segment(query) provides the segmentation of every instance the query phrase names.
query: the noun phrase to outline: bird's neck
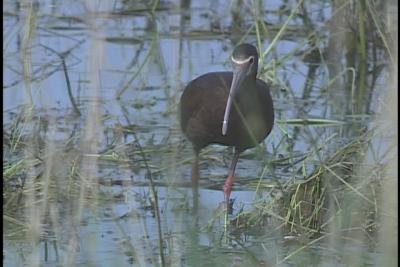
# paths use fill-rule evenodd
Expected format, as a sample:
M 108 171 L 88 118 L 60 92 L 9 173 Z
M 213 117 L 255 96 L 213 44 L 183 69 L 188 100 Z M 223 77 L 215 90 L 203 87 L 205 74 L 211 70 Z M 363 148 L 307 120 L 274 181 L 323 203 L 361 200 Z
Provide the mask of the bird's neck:
M 247 77 L 242 83 L 241 87 L 239 90 L 237 97 L 237 99 L 243 99 L 252 98 L 256 96 L 256 78 L 254 77 Z

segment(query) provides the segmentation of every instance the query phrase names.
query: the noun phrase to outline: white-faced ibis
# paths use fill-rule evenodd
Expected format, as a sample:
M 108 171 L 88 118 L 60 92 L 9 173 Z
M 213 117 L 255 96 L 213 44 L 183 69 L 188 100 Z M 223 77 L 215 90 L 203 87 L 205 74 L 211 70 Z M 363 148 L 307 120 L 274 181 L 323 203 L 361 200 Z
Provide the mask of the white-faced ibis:
M 231 193 L 234 180 L 235 169 L 240 153 L 247 149 L 255 146 L 266 138 L 271 131 L 274 123 L 274 115 L 273 102 L 269 90 L 269 86 L 263 81 L 256 77 L 258 68 L 258 54 L 256 48 L 249 44 L 241 44 L 234 49 L 231 58 L 234 72 L 213 72 L 205 74 L 191 81 L 185 88 L 180 101 L 180 115 L 182 131 L 192 143 L 195 151 L 195 162 L 193 166 L 192 176 L 198 174 L 198 157 L 200 150 L 210 144 L 218 144 L 234 147 L 234 154 L 226 182 L 223 189 L 226 203 L 229 203 Z

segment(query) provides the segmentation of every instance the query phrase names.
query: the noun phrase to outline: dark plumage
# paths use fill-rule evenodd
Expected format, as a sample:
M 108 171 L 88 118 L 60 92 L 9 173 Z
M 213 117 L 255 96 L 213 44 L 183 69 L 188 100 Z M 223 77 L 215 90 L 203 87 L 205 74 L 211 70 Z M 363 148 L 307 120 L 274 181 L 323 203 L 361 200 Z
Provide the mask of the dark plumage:
M 233 72 L 214 72 L 205 74 L 191 81 L 185 88 L 180 101 L 180 114 L 182 131 L 192 143 L 196 154 L 196 161 L 193 168 L 197 168 L 197 156 L 201 149 L 210 144 L 218 144 L 235 147 L 235 153 L 224 189 L 225 197 L 228 202 L 232 187 L 235 168 L 239 155 L 242 151 L 255 146 L 266 138 L 272 129 L 274 121 L 273 104 L 268 85 L 263 81 L 256 78 L 258 66 L 258 56 L 256 48 L 249 44 L 243 44 L 236 47 L 231 58 L 234 70 Z

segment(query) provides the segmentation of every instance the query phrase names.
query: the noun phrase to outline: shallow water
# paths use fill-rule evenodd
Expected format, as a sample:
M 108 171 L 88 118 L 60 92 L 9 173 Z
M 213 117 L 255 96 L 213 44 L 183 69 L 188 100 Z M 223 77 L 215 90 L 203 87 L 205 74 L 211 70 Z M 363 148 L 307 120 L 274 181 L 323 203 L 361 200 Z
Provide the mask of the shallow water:
M 52 158 L 50 181 L 55 184 L 50 191 L 48 205 L 38 244 L 29 244 L 29 230 L 16 234 L 20 228 L 13 222 L 5 220 L 4 261 L 5 266 L 31 266 L 32 262 L 47 266 L 68 265 L 70 260 L 77 266 L 154 266 L 160 264 L 158 226 L 147 175 L 151 171 L 158 195 L 165 262 L 172 266 L 345 266 L 341 259 L 351 256 L 351 243 L 345 249 L 328 247 L 286 233 L 273 223 L 255 231 L 232 231 L 227 241 L 224 232 L 223 197 L 222 189 L 231 157 L 231 150 L 220 146 L 211 146 L 202 152 L 200 164 L 201 176 L 198 209 L 193 209 L 194 204 L 190 173 L 193 151 L 180 131 L 177 115 L 178 101 L 186 82 L 206 72 L 231 69 L 228 60 L 233 48 L 253 22 L 251 2 L 247 0 L 239 11 L 225 1 L 159 1 L 153 16 L 146 1 L 100 1 L 98 6 L 90 6 L 84 1 L 44 1 L 34 2 L 33 9 L 19 2 L 7 1 L 3 4 L 4 40 L 4 129 L 10 129 L 29 101 L 26 90 L 31 85 L 34 108 L 31 124 L 43 127 L 38 130 L 38 139 L 46 141 L 47 146 L 42 155 L 47 165 Z M 252 210 L 257 200 L 269 201 L 273 190 L 294 179 L 303 180 L 328 155 L 353 138 L 361 127 L 369 127 L 373 115 L 356 116 L 348 111 L 352 101 L 345 90 L 327 86 L 330 80 L 325 63 L 316 70 L 314 83 L 307 89 L 311 66 L 296 56 L 284 57 L 308 48 L 304 32 L 295 28 L 303 23 L 297 18 L 289 24 L 290 28 L 267 57 L 259 78 L 275 83 L 271 89 L 277 122 L 271 134 L 261 146 L 243 153 L 236 170 L 237 182 L 233 191 L 234 213 Z M 324 1 L 306 6 L 317 33 L 331 16 L 332 7 Z M 263 18 L 272 25 L 282 26 L 288 14 L 278 14 L 285 1 L 264 1 Z M 22 78 L 24 58 L 22 54 L 25 29 L 33 27 L 31 46 L 32 80 L 28 82 Z M 73 94 L 82 113 L 80 117 L 73 114 L 61 61 L 53 51 L 60 53 L 71 50 L 65 59 Z M 95 150 L 86 151 L 84 135 L 94 114 L 99 121 L 94 136 L 98 138 Z M 291 124 L 290 119 L 332 119 L 332 124 Z M 364 266 L 373 265 L 374 250 L 362 243 L 357 247 L 365 252 Z M 270 37 L 261 40 L 262 52 L 268 48 L 278 30 L 271 30 Z M 26 21 L 28 12 L 33 12 L 36 27 Z M 253 32 L 244 39 L 248 42 L 258 43 Z M 71 174 L 74 164 L 79 165 L 78 179 Z M 81 208 L 82 215 L 77 226 L 74 215 Z M 21 132 L 29 136 L 33 127 L 27 126 Z M 381 84 L 385 73 L 379 73 L 376 88 Z M 236 21 L 234 12 L 239 12 L 244 21 Z M 19 214 L 30 214 L 28 204 Z M 89 188 L 80 199 L 82 185 Z M 146 159 L 144 160 L 136 141 L 140 144 Z M 258 182 L 266 187 L 256 190 Z M 307 155 L 307 161 L 295 161 Z M 135 134 L 122 128 L 129 126 Z M 240 27 L 238 36 L 234 27 Z M 288 7 L 296 5 L 291 0 Z M 11 159 L 17 153 L 9 153 Z

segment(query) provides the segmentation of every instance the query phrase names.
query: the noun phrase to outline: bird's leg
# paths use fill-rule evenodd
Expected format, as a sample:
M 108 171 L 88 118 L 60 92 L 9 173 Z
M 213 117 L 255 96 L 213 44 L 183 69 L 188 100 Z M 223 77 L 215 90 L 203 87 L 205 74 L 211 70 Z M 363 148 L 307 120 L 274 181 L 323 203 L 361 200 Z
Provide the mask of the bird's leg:
M 191 176 L 192 180 L 192 184 L 197 186 L 198 185 L 199 175 L 199 152 L 197 151 L 195 151 L 195 156 L 194 161 L 192 167 L 192 171 Z
M 234 151 L 234 155 L 230 166 L 228 176 L 226 180 L 225 184 L 223 188 L 224 190 L 224 194 L 227 207 L 227 209 L 230 203 L 230 196 L 232 189 L 234 181 L 234 177 L 236 165 L 239 158 L 240 153 L 236 148 Z
M 193 204 L 193 208 L 194 214 L 197 214 L 198 206 L 198 190 L 199 174 L 199 164 L 198 166 L 199 160 L 199 151 L 195 150 L 195 156 L 194 161 L 192 167 L 192 171 L 191 176 L 192 180 L 192 184 Z

